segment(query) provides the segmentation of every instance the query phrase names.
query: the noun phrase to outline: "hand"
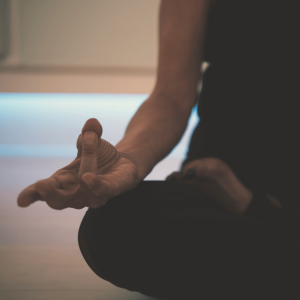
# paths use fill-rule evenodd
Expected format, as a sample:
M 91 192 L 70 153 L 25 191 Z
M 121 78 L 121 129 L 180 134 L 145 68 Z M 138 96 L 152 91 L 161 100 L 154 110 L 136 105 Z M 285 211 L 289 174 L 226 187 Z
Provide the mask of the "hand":
M 244 186 L 236 176 L 230 167 L 223 161 L 217 158 L 203 158 L 191 162 L 184 166 L 181 172 L 175 172 L 168 176 L 166 180 L 178 181 L 194 187 L 207 196 L 226 211 L 231 213 L 242 214 L 245 212 L 251 201 L 253 196 L 252 192 Z
M 75 160 L 67 166 L 57 171 L 50 178 L 39 181 L 23 190 L 18 197 L 18 205 L 22 207 L 26 207 L 38 200 L 45 201 L 51 208 L 60 210 L 69 207 L 79 209 L 86 207 L 96 208 L 105 205 L 108 200 L 115 196 L 132 189 L 137 185 L 137 167 L 126 155 L 117 151 L 115 147 L 101 138 L 102 132 L 102 128 L 97 119 L 89 119 L 85 124 L 78 138 L 77 143 L 78 154 Z

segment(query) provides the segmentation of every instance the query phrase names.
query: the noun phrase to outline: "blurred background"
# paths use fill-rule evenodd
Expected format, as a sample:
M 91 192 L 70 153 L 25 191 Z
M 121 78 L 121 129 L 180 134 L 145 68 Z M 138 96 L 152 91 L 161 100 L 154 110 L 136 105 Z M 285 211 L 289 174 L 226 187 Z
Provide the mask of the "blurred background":
M 1 18 L 0 31 L 1 37 L 0 48 L 1 62 L 0 87 L 2 92 L 27 92 L 106 93 L 149 93 L 154 83 L 155 76 L 157 49 L 157 16 L 159 4 L 158 0 L 145 1 L 131 0 L 38 0 L 0 0 Z
M 0 265 L 0 299 L 104 299 L 138 299 L 143 300 L 151 298 L 118 288 L 96 276 L 85 263 L 77 244 L 77 232 L 86 209 L 55 211 L 40 201 L 25 210 L 16 206 L 16 199 L 20 191 L 28 185 L 51 175 L 58 169 L 70 163 L 76 155 L 76 141 L 87 118 L 96 117 L 103 126 L 103 137 L 114 145 L 122 138 L 128 121 L 151 91 L 155 82 L 158 41 L 158 18 L 159 0 L 144 1 L 136 0 L 0 0 Z M 178 169 L 185 154 L 192 129 L 199 120 L 194 110 L 185 134 L 180 142 L 170 155 L 158 164 L 148 176 L 146 180 L 163 180 L 170 173 Z

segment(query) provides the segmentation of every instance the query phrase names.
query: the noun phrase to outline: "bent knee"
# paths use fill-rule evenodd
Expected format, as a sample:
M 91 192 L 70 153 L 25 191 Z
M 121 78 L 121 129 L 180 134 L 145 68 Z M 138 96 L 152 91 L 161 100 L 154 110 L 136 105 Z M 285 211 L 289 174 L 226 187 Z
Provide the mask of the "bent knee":
M 99 273 L 91 256 L 90 251 L 86 242 L 86 238 L 84 233 L 84 229 L 83 220 L 79 229 L 78 236 L 78 242 L 81 253 L 87 263 L 92 270 L 97 274 Z

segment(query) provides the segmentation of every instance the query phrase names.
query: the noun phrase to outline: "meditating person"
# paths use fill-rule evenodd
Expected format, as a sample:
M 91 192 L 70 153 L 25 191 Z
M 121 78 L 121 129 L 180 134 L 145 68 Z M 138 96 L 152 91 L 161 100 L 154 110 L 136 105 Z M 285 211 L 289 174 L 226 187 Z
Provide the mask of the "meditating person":
M 18 197 L 18 206 L 26 207 L 38 200 L 44 201 L 53 209 L 89 207 L 79 229 L 79 246 L 86 261 L 95 274 L 119 287 L 162 299 L 263 299 L 274 297 L 282 299 L 295 299 L 300 296 L 298 287 L 299 273 L 299 154 L 298 131 L 300 127 L 296 107 L 300 94 L 298 86 L 299 58 L 299 22 L 295 1 L 261 0 L 244 1 L 238 0 L 161 0 L 159 19 L 159 53 L 157 77 L 154 89 L 132 118 L 121 141 L 115 147 L 101 138 L 102 128 L 97 119 L 88 119 L 77 141 L 78 154 L 74 161 L 51 176 L 26 188 Z M 192 136 L 187 156 L 180 170 L 169 175 L 166 181 L 143 181 L 155 165 L 170 153 L 184 133 L 191 111 L 197 102 L 200 121 Z M 203 62 L 210 63 L 203 75 L 202 88 L 199 99 L 197 93 L 200 69 Z

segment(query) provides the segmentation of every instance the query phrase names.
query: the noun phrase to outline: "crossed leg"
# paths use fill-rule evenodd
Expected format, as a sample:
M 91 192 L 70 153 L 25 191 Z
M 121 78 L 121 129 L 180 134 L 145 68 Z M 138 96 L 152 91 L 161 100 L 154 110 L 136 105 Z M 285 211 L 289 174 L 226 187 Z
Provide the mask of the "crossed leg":
M 97 274 L 97 269 L 90 255 L 86 242 L 84 232 L 84 227 L 83 223 L 82 223 L 79 230 L 78 237 L 78 241 L 80 249 L 80 250 L 84 258 L 91 269 Z
M 87 262 L 97 275 L 119 287 L 154 297 L 165 299 L 195 299 L 201 297 L 208 299 L 227 296 L 237 299 L 242 299 L 278 296 L 281 293 L 294 295 L 299 293 L 293 274 L 299 269 L 298 250 L 280 240 L 280 236 L 263 224 L 245 217 L 219 211 L 211 207 L 208 200 L 201 194 L 181 184 L 172 182 L 154 182 L 146 181 L 141 183 L 133 190 L 110 200 L 105 206 L 95 209 L 89 209 L 84 218 L 79 233 L 80 248 Z

